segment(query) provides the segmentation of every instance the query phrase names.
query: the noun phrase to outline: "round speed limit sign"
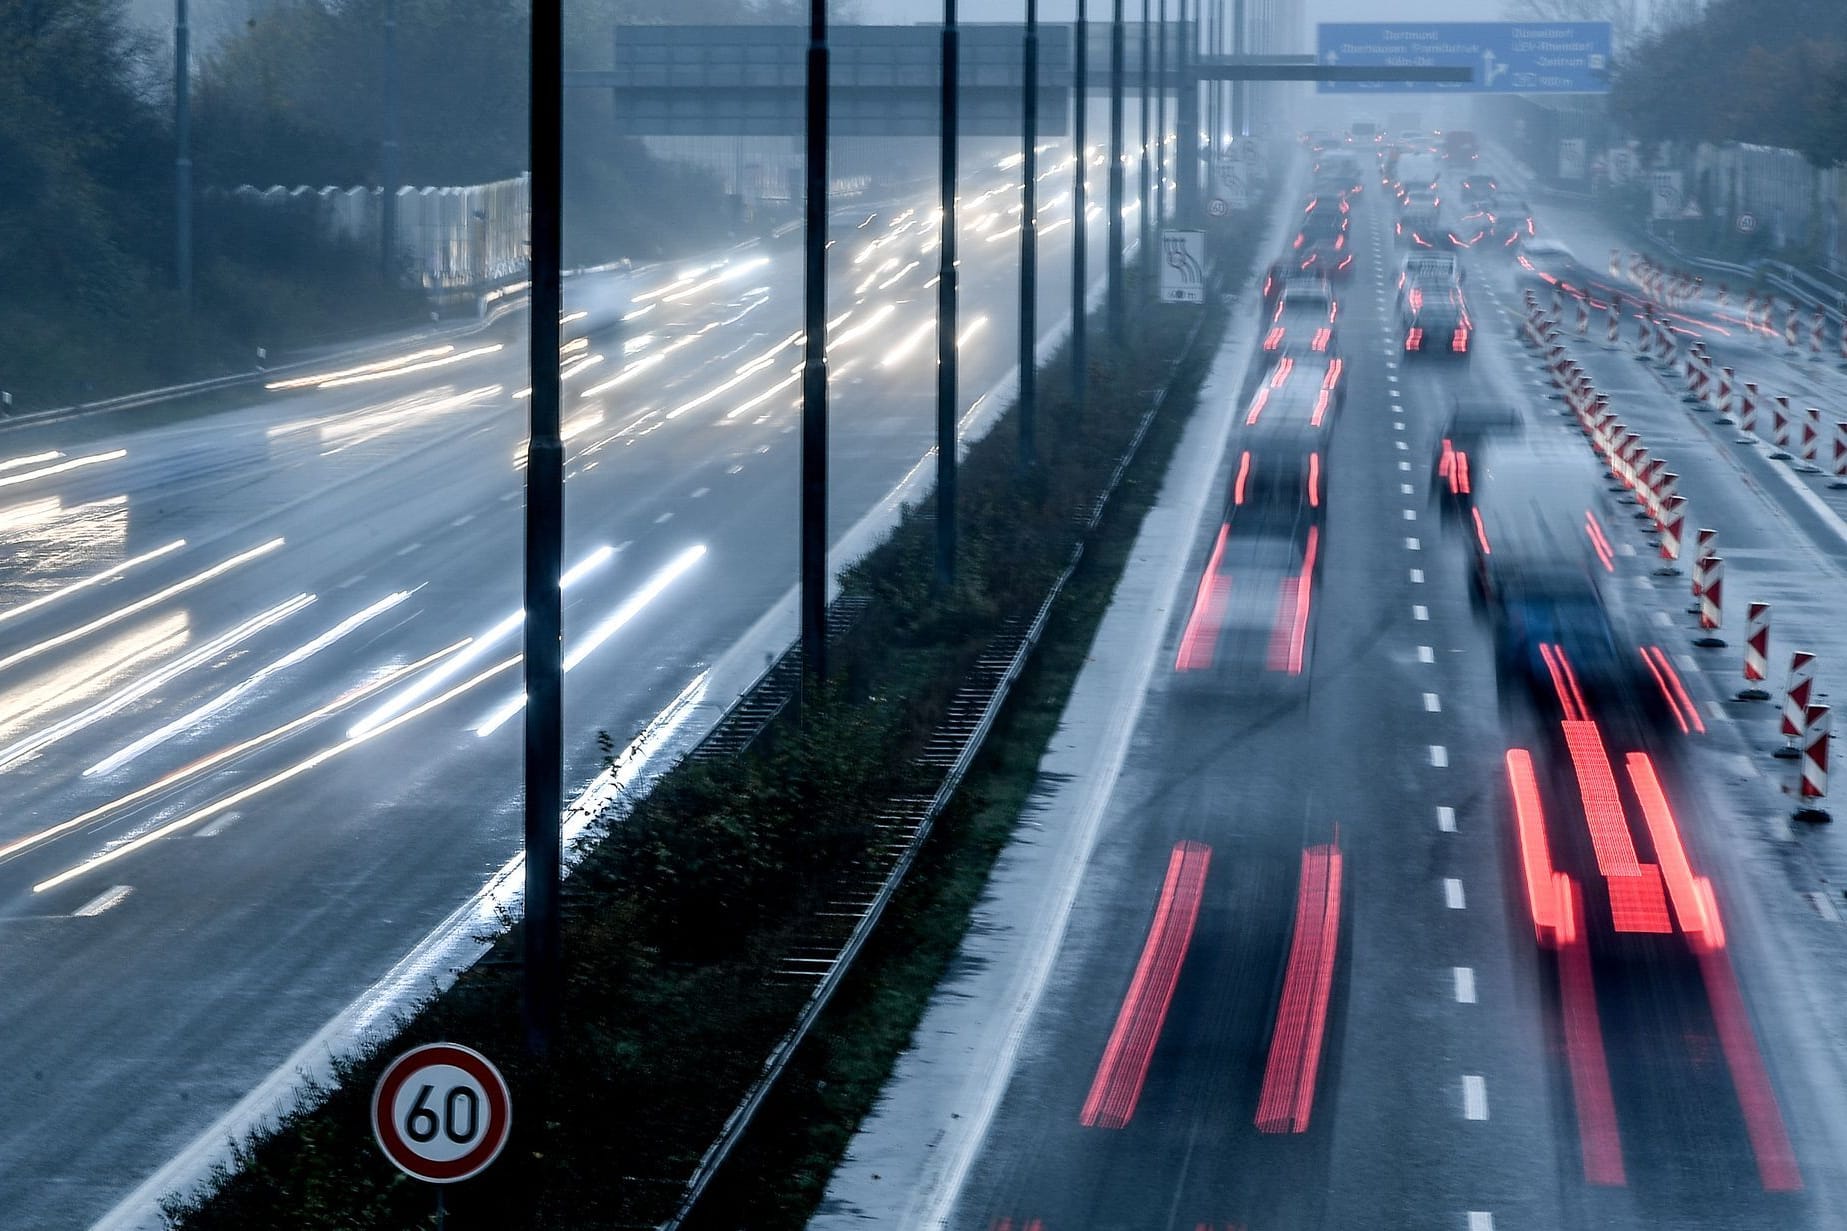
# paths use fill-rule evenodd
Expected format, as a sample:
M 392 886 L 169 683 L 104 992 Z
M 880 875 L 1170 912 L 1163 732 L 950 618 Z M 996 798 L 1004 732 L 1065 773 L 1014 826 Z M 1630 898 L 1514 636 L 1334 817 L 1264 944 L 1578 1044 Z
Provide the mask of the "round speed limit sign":
M 510 1128 L 510 1096 L 506 1081 L 494 1065 L 478 1052 L 455 1044 L 437 1043 L 420 1046 L 396 1058 L 381 1075 L 371 1104 L 372 1127 L 381 1149 L 392 1163 L 411 1176 L 437 1185 L 469 1179 L 492 1163 L 506 1143 Z

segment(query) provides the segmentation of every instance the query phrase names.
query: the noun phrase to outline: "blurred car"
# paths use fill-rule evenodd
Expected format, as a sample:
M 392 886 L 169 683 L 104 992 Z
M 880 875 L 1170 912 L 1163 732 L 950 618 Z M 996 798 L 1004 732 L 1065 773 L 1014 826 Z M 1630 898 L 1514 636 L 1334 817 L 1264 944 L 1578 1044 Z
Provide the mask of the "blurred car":
M 1446 220 L 1440 205 L 1420 203 L 1406 208 L 1396 226 L 1395 239 L 1399 247 L 1412 247 L 1420 249 L 1453 248 L 1464 246 Z
M 1261 350 L 1277 356 L 1329 355 L 1338 354 L 1335 326 L 1338 314 L 1338 303 L 1325 287 L 1302 281 L 1293 281 L 1284 286 L 1260 342 Z
M 1536 225 L 1530 204 L 1524 197 L 1507 193 L 1495 193 L 1486 207 L 1490 217 L 1490 235 L 1505 247 L 1519 244 L 1536 235 Z
M 1465 360 L 1472 350 L 1474 328 L 1463 293 L 1459 287 L 1430 284 L 1410 287 L 1402 298 L 1399 317 L 1402 350 L 1407 354 L 1425 354 L 1446 355 Z
M 1485 204 L 1492 199 L 1498 188 L 1498 184 L 1493 175 L 1484 170 L 1477 169 L 1463 176 L 1460 185 L 1460 195 L 1463 202 L 1470 205 Z
M 1479 159 L 1479 147 L 1475 133 L 1467 130 L 1449 130 L 1443 136 L 1444 157 L 1452 163 L 1473 163 Z
M 1286 287 L 1294 283 L 1301 283 L 1318 288 L 1332 295 L 1326 276 L 1318 270 L 1304 270 L 1300 268 L 1296 259 L 1292 256 L 1272 262 L 1266 271 L 1262 287 L 1263 306 L 1267 312 L 1274 312 L 1278 301 Z
M 1358 193 L 1363 189 L 1364 178 L 1360 160 L 1353 152 L 1337 151 L 1325 154 L 1315 162 L 1312 172 L 1317 181 L 1327 181 L 1345 185 L 1350 193 Z
M 1304 214 L 1292 246 L 1298 269 L 1304 272 L 1318 273 L 1329 278 L 1344 278 L 1352 272 L 1354 260 L 1354 249 L 1350 242 L 1350 222 L 1348 214 L 1339 208 L 1328 208 L 1326 198 L 1318 198 Z

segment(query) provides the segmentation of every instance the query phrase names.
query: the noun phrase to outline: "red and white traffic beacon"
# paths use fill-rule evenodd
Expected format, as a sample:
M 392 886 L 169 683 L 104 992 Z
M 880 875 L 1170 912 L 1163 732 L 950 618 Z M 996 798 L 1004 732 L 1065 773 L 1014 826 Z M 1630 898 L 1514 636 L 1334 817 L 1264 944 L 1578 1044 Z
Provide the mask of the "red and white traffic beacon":
M 395 1058 L 380 1075 L 371 1104 L 371 1121 L 376 1140 L 389 1161 L 410 1176 L 441 1187 L 479 1174 L 497 1158 L 508 1140 L 511 1122 L 511 1096 L 504 1077 L 486 1057 L 468 1047 L 447 1043 L 433 1043 L 417 1047 Z M 438 1227 L 443 1221 L 443 1188 L 437 1188 Z

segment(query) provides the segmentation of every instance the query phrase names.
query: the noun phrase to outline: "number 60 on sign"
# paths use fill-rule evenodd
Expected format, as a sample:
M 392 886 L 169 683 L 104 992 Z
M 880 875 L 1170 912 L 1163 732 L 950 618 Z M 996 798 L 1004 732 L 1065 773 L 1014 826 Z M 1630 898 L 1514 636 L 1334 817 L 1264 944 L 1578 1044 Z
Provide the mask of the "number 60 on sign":
M 372 1128 L 381 1149 L 392 1163 L 411 1176 L 437 1185 L 457 1182 L 479 1173 L 494 1161 L 506 1143 L 510 1128 L 510 1095 L 505 1080 L 495 1066 L 477 1051 L 454 1044 L 437 1043 L 420 1046 L 396 1058 L 381 1075 L 371 1102 Z

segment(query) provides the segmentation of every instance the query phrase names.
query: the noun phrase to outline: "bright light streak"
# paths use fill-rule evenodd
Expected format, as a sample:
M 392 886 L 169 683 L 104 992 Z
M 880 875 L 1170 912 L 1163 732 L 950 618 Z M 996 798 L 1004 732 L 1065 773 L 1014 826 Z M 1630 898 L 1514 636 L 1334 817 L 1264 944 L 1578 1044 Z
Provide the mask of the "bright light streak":
M 270 391 L 320 385 L 326 381 L 399 369 L 404 365 L 448 355 L 454 351 L 454 345 L 443 345 L 335 371 L 265 383 L 264 388 Z
M 139 667 L 149 659 L 183 644 L 188 623 L 183 613 L 173 613 L 77 656 L 75 661 L 29 681 L 12 684 L 0 694 L 0 727 L 10 732 L 37 716 L 85 699 L 107 687 L 111 681 Z
M 270 678 L 305 661 L 408 598 L 413 591 L 397 591 L 339 622 L 331 628 L 272 662 L 249 677 L 184 715 L 175 719 L 84 770 L 84 777 L 108 773 L 131 762 L 150 749 L 164 743 L 181 732 L 194 727 L 257 687 Z
M 76 469 L 119 459 L 127 455 L 125 448 L 67 460 L 26 472 L 0 477 L 0 488 L 33 481 Z
M 896 273 L 884 282 L 879 284 L 878 289 L 883 290 L 889 288 L 919 266 L 920 262 L 915 259 L 906 264 Z
M 472 359 L 496 353 L 505 347 L 501 342 L 488 345 L 382 371 L 344 376 L 323 380 L 314 387 L 321 389 L 327 389 L 374 381 L 411 373 L 446 367 Z
M 1017 224 L 985 236 L 985 242 L 993 243 L 1007 238 L 1019 232 L 1022 228 Z
M 408 665 L 388 670 L 375 680 L 360 685 L 314 711 L 171 772 L 141 788 L 91 809 L 82 814 L 0 846 L 0 861 L 150 797 L 268 743 L 272 743 L 376 692 L 460 649 L 467 642 L 460 642 Z
M 958 349 L 965 345 L 987 325 L 989 319 L 985 314 L 978 317 L 969 324 L 956 339 Z
M 850 329 L 830 338 L 830 349 L 843 347 L 847 343 L 873 329 L 895 312 L 895 305 L 888 303 L 877 308 L 864 320 Z
M 734 376 L 666 413 L 664 418 L 671 421 L 708 402 L 743 383 L 755 374 L 772 365 L 777 347 L 741 368 Z
M 121 621 L 136 613 L 198 586 L 241 565 L 278 549 L 284 545 L 285 539 L 278 537 L 264 544 L 234 556 L 210 568 L 78 627 L 0 658 L 0 671 Z
M 640 308 L 632 310 L 624 314 L 621 319 L 624 323 L 642 317 L 655 310 L 660 305 L 651 302 Z
M 778 393 L 796 384 L 800 379 L 799 374 L 786 378 L 728 412 L 723 417 L 723 421 L 731 421 L 773 397 Z
M 631 302 L 637 304 L 659 299 L 695 281 L 717 267 L 710 265 L 700 267 L 656 289 L 632 297 Z
M 378 734 L 382 734 L 435 708 L 516 664 L 520 660 L 515 656 L 485 670 L 463 684 L 361 737 L 347 739 L 226 797 L 104 851 L 83 862 L 33 886 L 33 893 L 43 892 L 118 860 L 172 834 L 200 823 L 276 786 L 300 776 Z
M 924 322 L 898 342 L 887 354 L 880 364 L 881 368 L 891 368 L 905 360 L 913 350 L 927 338 L 935 333 L 936 323 L 933 319 Z
M 766 266 L 770 263 L 768 257 L 758 257 L 741 263 L 716 275 L 705 282 L 663 296 L 663 302 L 678 302 L 690 296 L 713 289 L 728 281 L 732 281 L 756 269 Z
M 706 555 L 707 548 L 701 543 L 683 551 L 567 653 L 562 667 L 567 673 L 583 661 L 636 616 L 669 586 Z M 522 693 L 498 709 L 474 728 L 476 735 L 484 737 L 491 734 L 525 706 L 526 696 Z
M 582 397 L 589 398 L 619 386 L 637 374 L 663 361 L 667 352 L 663 351 L 641 358 L 626 366 L 618 373 L 610 379 L 583 391 Z
M 525 613 L 521 610 L 504 617 L 485 633 L 464 643 L 469 647 L 467 651 L 377 707 L 349 728 L 346 733 L 348 739 L 366 737 L 390 722 L 461 673 L 522 626 Z M 602 544 L 565 572 L 561 578 L 561 590 L 566 590 L 615 555 L 615 548 Z
M 313 603 L 315 595 L 299 594 L 244 622 L 225 633 L 196 647 L 172 662 L 144 676 L 91 706 L 0 749 L 0 770 L 5 770 L 21 760 L 116 713 L 162 687 L 184 673 L 209 661 L 260 632 L 278 623 Z M 184 617 L 176 617 L 183 627 Z
M 41 453 L 17 457 L 0 461 L 0 471 L 8 470 L 27 465 L 36 465 L 44 462 L 53 461 L 64 455 L 55 449 Z
M 29 501 L 0 510 L 0 532 L 22 528 L 39 526 L 56 518 L 64 511 L 60 497 L 52 496 Z

